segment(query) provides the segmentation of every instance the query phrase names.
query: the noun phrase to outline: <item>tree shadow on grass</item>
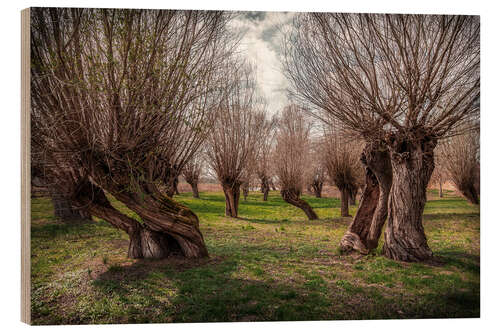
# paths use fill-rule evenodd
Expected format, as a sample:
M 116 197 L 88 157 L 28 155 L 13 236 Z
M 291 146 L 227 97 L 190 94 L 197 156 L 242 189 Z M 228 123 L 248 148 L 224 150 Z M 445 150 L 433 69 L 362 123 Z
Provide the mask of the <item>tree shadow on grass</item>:
M 465 271 L 474 274 L 480 274 L 480 256 L 458 251 L 440 251 L 434 254 L 434 261 L 436 265 L 445 266 L 447 265 L 455 267 L 461 271 Z
M 239 266 L 237 261 L 221 257 L 217 258 L 194 260 L 187 263 L 184 259 L 169 258 L 158 261 L 140 261 L 128 266 L 113 267 L 99 276 L 92 284 L 102 295 L 111 296 L 124 307 L 126 314 L 122 320 L 129 323 L 138 322 L 216 322 L 270 320 L 314 320 L 331 319 L 327 310 L 331 301 L 316 291 L 307 290 L 295 284 L 272 280 L 260 280 L 251 276 L 233 277 Z

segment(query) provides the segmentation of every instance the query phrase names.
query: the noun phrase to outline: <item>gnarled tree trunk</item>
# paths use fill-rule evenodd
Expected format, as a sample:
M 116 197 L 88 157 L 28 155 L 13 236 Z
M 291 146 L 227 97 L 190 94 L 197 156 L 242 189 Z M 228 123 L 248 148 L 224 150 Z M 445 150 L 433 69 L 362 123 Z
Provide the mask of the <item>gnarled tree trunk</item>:
M 388 151 L 377 145 L 373 144 L 367 144 L 362 152 L 361 161 L 365 168 L 365 185 L 362 192 L 358 210 L 346 233 L 341 240 L 341 248 L 345 251 L 356 250 L 364 254 L 377 247 L 383 226 L 387 218 L 388 210 L 388 201 L 392 183 L 392 170 Z
M 240 183 L 223 183 L 222 185 L 225 196 L 225 215 L 234 218 L 238 217 L 238 210 L 240 194 Z
M 389 215 L 385 235 L 384 254 L 389 258 L 402 261 L 420 261 L 427 260 L 433 255 L 428 245 L 422 222 L 422 217 L 426 199 L 426 189 L 434 168 L 434 161 L 433 150 L 436 144 L 435 140 L 424 138 L 417 141 L 391 139 L 390 144 L 390 156 L 393 173 L 393 182 L 389 198 Z
M 295 190 L 281 190 L 281 194 L 285 202 L 286 202 L 301 209 L 302 209 L 309 219 L 310 220 L 314 220 L 319 219 L 317 215 L 309 204 L 305 201 L 300 198 L 300 192 L 299 192 Z
M 187 258 L 199 258 L 209 256 L 204 240 L 199 228 L 199 222 L 197 216 L 187 207 L 174 201 L 159 190 L 155 183 L 136 183 L 134 187 L 139 191 L 131 191 L 128 179 L 113 178 L 108 176 L 109 174 L 106 169 L 97 164 L 92 164 L 92 172 L 99 180 L 99 185 L 137 214 L 142 220 L 144 230 L 134 233 L 134 242 L 139 235 L 141 239 L 141 248 L 145 258 L 162 258 L 172 252 L 178 251 Z

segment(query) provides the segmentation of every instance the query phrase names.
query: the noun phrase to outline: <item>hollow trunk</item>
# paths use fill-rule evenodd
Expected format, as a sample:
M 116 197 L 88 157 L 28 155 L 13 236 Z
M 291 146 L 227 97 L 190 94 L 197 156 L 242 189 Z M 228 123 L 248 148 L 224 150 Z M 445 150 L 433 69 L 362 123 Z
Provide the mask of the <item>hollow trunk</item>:
M 365 168 L 365 185 L 362 192 L 357 212 L 346 233 L 341 240 L 341 248 L 345 251 L 356 250 L 364 254 L 377 247 L 383 226 L 387 218 L 388 210 L 388 200 L 392 183 L 392 173 L 391 164 L 388 151 L 374 144 L 369 143 L 365 147 L 361 156 L 361 161 Z
M 420 261 L 427 260 L 433 255 L 428 245 L 422 222 L 422 217 L 426 199 L 426 191 L 434 166 L 433 150 L 435 146 L 435 141 L 430 139 L 413 142 L 408 140 L 402 140 L 392 139 L 390 150 L 390 157 L 393 174 L 393 181 L 389 199 L 389 213 L 385 235 L 384 254 L 389 258 L 402 261 Z
M 238 210 L 240 194 L 240 184 L 235 182 L 229 184 L 222 184 L 223 189 L 225 196 L 225 215 L 234 218 L 238 217 Z
M 73 204 L 71 199 L 53 189 L 51 189 L 49 193 L 54 207 L 54 216 L 62 220 L 67 221 L 82 220 L 84 219 L 91 220 L 91 216 L 87 209 L 83 208 L 79 209 L 74 207 L 75 205 Z
M 198 183 L 196 182 L 191 182 L 189 183 L 192 189 L 192 193 L 194 198 L 200 198 L 199 193 L 198 187 Z
M 340 189 L 341 199 L 340 197 L 341 211 L 341 216 L 344 217 L 349 217 L 349 189 L 346 187 L 344 187 Z
M 292 189 L 293 190 L 281 190 L 281 194 L 285 202 L 286 202 L 301 209 L 302 209 L 309 219 L 310 220 L 314 220 L 319 219 L 317 215 L 309 204 L 305 201 L 300 198 L 300 192 Z

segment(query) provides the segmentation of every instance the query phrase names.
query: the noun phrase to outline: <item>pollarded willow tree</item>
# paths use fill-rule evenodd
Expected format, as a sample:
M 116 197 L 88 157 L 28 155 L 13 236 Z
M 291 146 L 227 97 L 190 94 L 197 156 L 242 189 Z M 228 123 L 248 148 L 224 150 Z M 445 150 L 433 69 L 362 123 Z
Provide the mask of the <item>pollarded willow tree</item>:
M 230 16 L 224 12 L 144 10 L 36 8 L 31 11 L 31 98 L 32 146 L 40 158 L 43 173 L 60 192 L 72 198 L 73 205 L 107 221 L 130 236 L 128 256 L 132 258 L 162 258 L 176 251 L 188 258 L 208 256 L 197 217 L 189 208 L 174 201 L 161 191 L 161 185 L 176 177 L 205 139 L 224 94 L 222 87 L 226 76 L 220 64 L 231 54 L 235 41 L 226 28 Z M 123 203 L 141 218 L 140 222 L 121 213 L 110 204 L 104 191 Z
M 322 194 L 323 187 L 327 179 L 327 173 L 326 166 L 324 160 L 324 153 L 321 140 L 311 140 L 311 158 L 309 168 L 307 184 L 308 190 L 314 194 L 317 198 L 321 198 Z
M 318 219 L 317 215 L 309 204 L 300 197 L 308 178 L 310 155 L 310 139 L 311 123 L 306 120 L 304 113 L 298 105 L 288 105 L 281 112 L 276 135 L 276 145 L 273 154 L 273 160 L 274 172 L 278 179 L 281 195 L 286 202 L 303 210 L 310 220 Z
M 359 159 L 360 151 L 358 143 L 347 140 L 339 134 L 340 130 L 324 130 L 322 140 L 322 149 L 325 168 L 330 180 L 338 189 L 340 193 L 341 213 L 341 217 L 349 217 L 349 203 L 352 198 L 352 193 L 356 192 L 362 177 L 362 168 Z
M 182 175 L 186 181 L 192 188 L 192 194 L 194 198 L 200 198 L 199 193 L 198 185 L 202 174 L 203 168 L 206 163 L 203 154 L 198 153 L 187 163 L 182 170 Z
M 257 143 L 262 136 L 266 118 L 266 114 L 263 108 L 263 104 L 256 95 L 256 86 L 252 67 L 245 62 L 239 60 L 230 59 L 225 65 L 227 75 L 224 99 L 219 108 L 214 128 L 210 132 L 207 143 L 207 155 L 208 163 L 215 173 L 222 186 L 225 196 L 226 204 L 225 215 L 232 217 L 238 217 L 238 209 L 240 194 L 240 189 L 246 178 L 245 170 L 254 159 L 257 148 Z
M 294 95 L 300 100 L 314 107 L 316 116 L 326 121 L 330 118 L 340 122 L 345 128 L 357 133 L 368 143 L 367 149 L 372 149 L 389 159 L 392 170 L 392 185 L 390 193 L 388 219 L 385 235 L 384 255 L 394 259 L 408 261 L 426 260 L 433 255 L 428 245 L 422 222 L 423 209 L 426 201 L 426 188 L 434 167 L 433 154 L 437 141 L 472 125 L 471 121 L 479 117 L 478 101 L 480 92 L 479 16 L 393 15 L 309 13 L 297 16 L 292 25 L 292 30 L 285 36 L 283 63 L 284 70 L 292 85 Z M 354 237 L 366 245 L 363 233 L 353 233 Z M 368 214 L 364 222 L 369 227 L 372 215 Z
M 443 140 L 438 144 L 441 162 L 447 173 L 458 191 L 472 204 L 479 204 L 479 192 L 476 187 L 479 182 L 479 154 L 480 150 L 479 135 L 479 131 L 471 131 L 466 133 Z
M 257 145 L 257 151 L 255 161 L 255 173 L 260 183 L 260 189 L 263 194 L 263 201 L 267 201 L 269 192 L 271 188 L 272 179 L 272 154 L 275 142 L 276 127 L 279 119 L 275 116 L 270 119 L 266 119 L 264 125 L 262 135 Z

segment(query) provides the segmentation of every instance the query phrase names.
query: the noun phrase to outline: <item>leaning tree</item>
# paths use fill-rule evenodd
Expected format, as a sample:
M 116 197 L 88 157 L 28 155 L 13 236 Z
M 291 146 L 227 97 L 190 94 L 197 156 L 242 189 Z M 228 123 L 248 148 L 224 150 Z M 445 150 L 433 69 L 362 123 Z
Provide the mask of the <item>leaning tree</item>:
M 438 145 L 440 154 L 440 158 L 443 165 L 455 187 L 471 204 L 479 204 L 479 194 L 477 189 L 479 170 L 479 154 L 480 150 L 479 137 L 479 131 L 470 131 L 470 132 L 443 140 Z
M 225 214 L 231 217 L 238 217 L 238 209 L 240 194 L 240 189 L 246 178 L 245 170 L 254 159 L 258 140 L 262 135 L 262 131 L 265 123 L 266 115 L 262 108 L 263 104 L 256 95 L 256 86 L 252 67 L 242 60 L 236 59 L 229 59 L 225 65 L 226 71 L 226 82 L 224 98 L 218 110 L 215 125 L 211 131 L 207 141 L 207 157 L 208 163 L 215 173 L 224 191 L 226 203 Z
M 235 40 L 226 28 L 230 16 L 224 12 L 144 10 L 35 8 L 31 12 L 31 115 L 34 149 L 40 152 L 43 173 L 59 191 L 71 198 L 74 206 L 88 211 L 127 233 L 130 238 L 128 256 L 134 258 L 162 258 L 176 251 L 187 257 L 202 257 L 208 255 L 197 217 L 189 208 L 174 201 L 162 192 L 161 186 L 176 177 L 205 139 L 223 95 L 225 76 L 220 65 L 232 51 Z M 104 190 L 140 216 L 141 222 L 116 210 L 108 200 Z
M 421 261 L 432 257 L 432 252 L 427 243 L 422 222 L 422 216 L 426 198 L 426 188 L 434 167 L 433 152 L 438 140 L 471 126 L 471 121 L 479 116 L 478 98 L 480 93 L 479 16 L 396 15 L 308 13 L 299 15 L 293 21 L 291 31 L 285 35 L 282 60 L 285 72 L 291 83 L 294 96 L 299 100 L 312 106 L 314 114 L 327 122 L 331 117 L 368 142 L 365 151 L 367 172 L 373 174 L 378 183 L 384 181 L 377 170 L 389 162 L 392 169 L 392 183 L 388 205 L 388 218 L 385 236 L 384 254 L 390 258 L 407 261 Z M 370 227 L 378 198 L 376 194 L 366 211 L 366 217 L 357 221 L 361 226 L 351 233 L 357 241 L 367 245 L 366 232 Z M 387 200 L 379 200 L 380 205 Z
M 276 135 L 276 145 L 273 154 L 273 160 L 274 172 L 278 179 L 281 196 L 286 202 L 303 210 L 310 220 L 318 219 L 317 215 L 309 204 L 300 197 L 308 178 L 310 155 L 310 142 L 311 122 L 308 122 L 299 106 L 295 105 L 288 105 L 281 112 Z

